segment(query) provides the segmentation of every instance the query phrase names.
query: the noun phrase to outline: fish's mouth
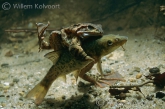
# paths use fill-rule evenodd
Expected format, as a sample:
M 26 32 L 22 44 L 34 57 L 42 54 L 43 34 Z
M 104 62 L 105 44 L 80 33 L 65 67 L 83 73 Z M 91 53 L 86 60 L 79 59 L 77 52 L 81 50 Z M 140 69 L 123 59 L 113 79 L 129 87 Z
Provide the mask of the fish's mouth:
M 123 39 L 121 46 L 124 52 L 126 49 L 124 48 L 124 44 L 126 44 L 128 38 L 124 40 Z

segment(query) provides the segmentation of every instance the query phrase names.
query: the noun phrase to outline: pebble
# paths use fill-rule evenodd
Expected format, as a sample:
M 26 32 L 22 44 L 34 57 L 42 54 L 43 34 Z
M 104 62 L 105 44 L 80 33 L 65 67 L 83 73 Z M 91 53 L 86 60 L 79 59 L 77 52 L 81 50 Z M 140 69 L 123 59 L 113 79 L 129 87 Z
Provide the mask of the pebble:
M 26 94 L 22 91 L 20 92 L 19 93 L 20 96 L 24 96 Z
M 9 67 L 9 64 L 8 63 L 5 63 L 1 64 L 1 66 L 2 68 Z
M 23 101 L 23 97 L 20 97 L 19 100 Z
M 105 73 L 111 73 L 111 70 L 107 68 L 107 69 L 104 70 Z
M 62 95 L 62 99 L 65 100 L 66 98 L 65 94 L 63 97 Z
M 13 82 L 17 82 L 15 83 L 19 82 L 19 79 L 18 78 L 14 78 L 13 81 Z
M 85 83 L 81 81 L 78 83 L 78 87 L 82 87 L 85 86 Z
M 156 98 L 161 98 L 165 97 L 165 93 L 160 91 L 158 92 L 156 92 Z
M 128 75 L 133 75 L 133 71 L 128 73 L 130 74 Z
M 5 89 L 9 89 L 10 87 L 10 83 L 9 82 L 5 82 L 5 84 L 4 82 L 2 88 Z
M 138 67 L 134 67 L 134 71 L 139 72 L 140 72 L 141 69 Z
M 132 82 L 136 82 L 136 79 L 134 78 L 129 78 L 129 81 Z
M 11 57 L 15 54 L 10 50 L 4 54 L 6 55 L 4 56 L 9 57 Z
M 136 76 L 136 79 L 138 79 L 142 77 L 142 73 L 138 73 Z
M 128 101 L 124 100 L 120 100 L 119 103 L 124 103 L 124 104 Z
M 100 60 L 105 61 L 108 59 L 105 57 L 104 57 Z
M 150 68 L 149 71 L 151 73 L 155 74 L 156 73 L 160 73 L 160 69 L 157 67 L 152 67 L 154 68 Z
M 154 95 L 147 95 L 146 98 L 148 100 L 153 100 Z
M 137 38 L 136 40 L 135 38 L 134 42 L 138 42 Z

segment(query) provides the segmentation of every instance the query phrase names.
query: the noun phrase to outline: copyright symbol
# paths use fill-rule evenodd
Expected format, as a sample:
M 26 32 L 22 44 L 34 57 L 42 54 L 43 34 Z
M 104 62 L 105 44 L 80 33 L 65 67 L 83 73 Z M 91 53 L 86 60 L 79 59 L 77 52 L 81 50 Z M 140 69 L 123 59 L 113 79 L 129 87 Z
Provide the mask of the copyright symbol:
M 104 106 L 105 104 L 105 100 L 101 99 L 97 99 L 99 100 L 96 100 L 96 105 L 100 107 Z
M 10 3 L 6 2 L 2 4 L 2 9 L 7 10 L 9 10 L 11 7 Z

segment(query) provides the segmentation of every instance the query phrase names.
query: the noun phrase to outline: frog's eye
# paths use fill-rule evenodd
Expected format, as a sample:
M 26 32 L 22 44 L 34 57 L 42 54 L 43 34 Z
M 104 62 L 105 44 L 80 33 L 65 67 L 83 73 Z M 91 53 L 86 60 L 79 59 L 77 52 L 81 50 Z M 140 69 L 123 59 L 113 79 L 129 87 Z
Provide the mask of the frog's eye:
M 94 28 L 94 27 L 89 25 L 88 28 L 89 30 L 93 30 Z
M 108 46 L 112 45 L 114 43 L 110 40 L 108 40 L 107 43 Z

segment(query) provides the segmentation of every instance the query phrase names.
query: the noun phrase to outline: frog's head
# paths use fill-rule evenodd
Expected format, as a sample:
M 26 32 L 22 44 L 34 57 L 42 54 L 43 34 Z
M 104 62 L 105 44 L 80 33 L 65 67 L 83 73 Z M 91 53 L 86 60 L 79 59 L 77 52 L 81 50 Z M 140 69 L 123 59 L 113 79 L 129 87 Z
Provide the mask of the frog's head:
M 99 52 L 102 53 L 99 55 L 103 56 L 108 54 L 112 52 L 121 46 L 123 47 L 123 44 L 127 42 L 128 38 L 129 37 L 123 36 L 114 35 L 110 34 L 111 35 L 106 35 L 99 39 L 98 40 L 98 46 L 101 47 Z
M 87 26 L 83 28 L 82 28 L 77 32 L 81 37 L 82 39 L 86 39 L 92 36 L 102 36 L 103 34 L 102 25 L 98 24 L 94 24 L 88 23 L 86 24 Z

